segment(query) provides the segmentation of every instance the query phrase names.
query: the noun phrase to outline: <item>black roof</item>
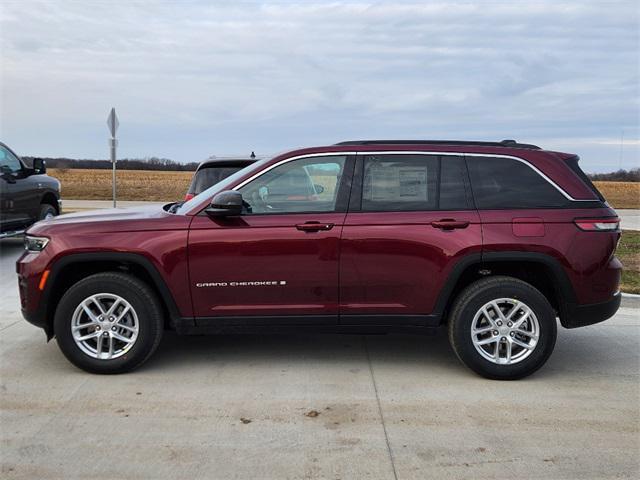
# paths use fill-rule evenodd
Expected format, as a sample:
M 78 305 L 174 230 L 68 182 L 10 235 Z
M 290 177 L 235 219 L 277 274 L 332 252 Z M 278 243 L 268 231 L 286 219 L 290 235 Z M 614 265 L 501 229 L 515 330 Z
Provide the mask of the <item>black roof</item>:
M 538 146 L 530 144 L 519 143 L 514 140 L 507 139 L 498 142 L 478 141 L 441 140 L 366 140 L 346 141 L 335 144 L 340 146 L 359 145 L 391 145 L 395 144 L 404 145 L 417 145 L 421 144 L 434 145 L 443 145 L 466 146 L 468 145 L 477 146 L 510 147 L 514 148 L 533 149 L 541 149 Z

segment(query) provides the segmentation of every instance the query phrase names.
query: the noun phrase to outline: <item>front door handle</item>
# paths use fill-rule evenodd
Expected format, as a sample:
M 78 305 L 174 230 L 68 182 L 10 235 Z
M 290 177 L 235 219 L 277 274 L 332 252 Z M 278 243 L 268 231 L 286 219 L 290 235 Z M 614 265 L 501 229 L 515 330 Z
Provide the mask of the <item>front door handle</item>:
M 469 221 L 457 221 L 453 219 L 443 219 L 431 222 L 432 227 L 437 228 L 444 230 L 448 230 L 459 229 L 467 228 L 470 223 Z
M 303 224 L 296 224 L 296 228 L 301 231 L 308 232 L 326 231 L 332 229 L 334 225 L 333 223 L 323 223 L 315 221 L 310 221 Z

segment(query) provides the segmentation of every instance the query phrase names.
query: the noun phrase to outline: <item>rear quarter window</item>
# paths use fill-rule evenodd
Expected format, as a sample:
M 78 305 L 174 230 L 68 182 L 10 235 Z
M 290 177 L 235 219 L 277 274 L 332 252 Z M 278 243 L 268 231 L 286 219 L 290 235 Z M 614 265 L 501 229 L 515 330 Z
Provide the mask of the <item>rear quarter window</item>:
M 597 197 L 600 201 L 605 202 L 605 198 L 604 197 L 597 188 L 588 177 L 582 170 L 579 165 L 579 157 L 576 156 L 567 160 L 567 164 L 571 169 L 582 181 Z
M 467 162 L 473 194 L 478 209 L 510 209 L 543 208 L 557 208 L 566 207 L 570 202 L 561 192 L 527 164 L 514 159 L 494 157 L 475 157 L 467 156 Z

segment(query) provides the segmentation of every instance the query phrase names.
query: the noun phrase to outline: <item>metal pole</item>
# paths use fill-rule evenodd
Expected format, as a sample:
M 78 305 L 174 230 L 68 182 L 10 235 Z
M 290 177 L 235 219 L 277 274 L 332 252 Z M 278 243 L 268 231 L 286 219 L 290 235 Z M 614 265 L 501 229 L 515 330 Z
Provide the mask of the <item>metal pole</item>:
M 117 145 L 116 134 L 119 124 L 119 122 L 114 108 L 112 108 L 109 115 L 107 120 L 107 124 L 109 128 L 111 138 L 109 140 L 110 150 L 110 154 L 112 165 L 112 188 L 113 204 L 113 208 L 116 208 L 116 149 Z
M 117 141 L 113 136 L 110 140 L 110 153 L 112 165 L 112 188 L 113 204 L 113 208 L 116 208 L 116 147 Z

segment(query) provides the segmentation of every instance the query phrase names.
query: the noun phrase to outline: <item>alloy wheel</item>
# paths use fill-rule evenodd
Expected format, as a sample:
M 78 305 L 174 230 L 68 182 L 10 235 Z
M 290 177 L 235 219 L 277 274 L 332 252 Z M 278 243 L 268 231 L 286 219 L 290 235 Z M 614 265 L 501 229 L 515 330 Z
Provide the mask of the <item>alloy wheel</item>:
M 505 365 L 511 365 L 522 361 L 531 355 L 538 343 L 540 332 L 540 327 L 537 317 L 531 308 L 521 301 L 508 298 L 500 298 L 486 303 L 476 313 L 471 324 L 471 337 L 475 348 L 482 357 L 496 364 Z
M 117 358 L 128 352 L 136 342 L 139 332 L 139 320 L 136 312 L 128 301 L 117 295 L 109 293 L 98 293 L 85 298 L 77 307 L 74 312 L 71 323 L 71 332 L 76 345 L 86 354 L 93 358 L 101 360 L 108 360 Z

